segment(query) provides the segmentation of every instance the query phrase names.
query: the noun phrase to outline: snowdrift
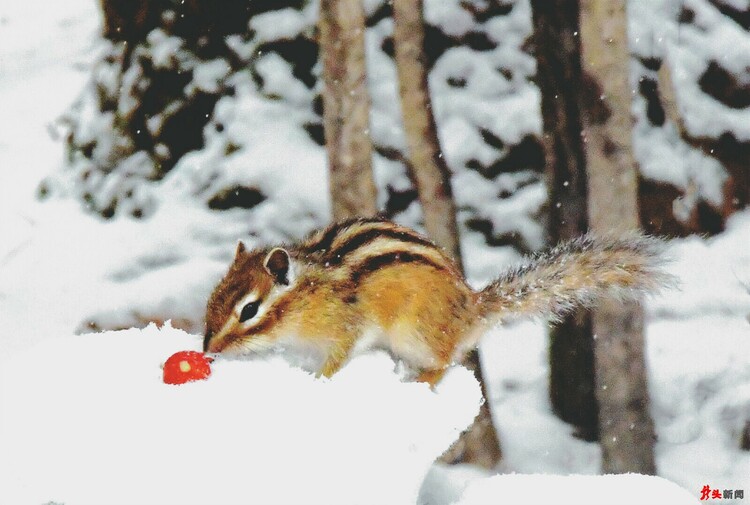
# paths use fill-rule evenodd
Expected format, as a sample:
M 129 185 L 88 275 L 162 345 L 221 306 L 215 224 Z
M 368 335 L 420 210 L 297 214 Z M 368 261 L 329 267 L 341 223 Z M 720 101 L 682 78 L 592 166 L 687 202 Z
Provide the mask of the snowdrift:
M 261 360 L 215 360 L 210 379 L 178 386 L 162 384 L 160 364 L 178 350 L 200 348 L 200 338 L 169 327 L 158 329 L 154 327 L 51 339 L 6 361 L 0 374 L 0 503 L 82 505 L 304 503 L 416 503 L 419 489 L 433 462 L 472 421 L 478 411 L 482 394 L 472 374 L 462 367 L 452 370 L 434 393 L 425 384 L 402 382 L 390 357 L 377 353 L 356 358 L 331 380 L 318 379 L 274 356 Z

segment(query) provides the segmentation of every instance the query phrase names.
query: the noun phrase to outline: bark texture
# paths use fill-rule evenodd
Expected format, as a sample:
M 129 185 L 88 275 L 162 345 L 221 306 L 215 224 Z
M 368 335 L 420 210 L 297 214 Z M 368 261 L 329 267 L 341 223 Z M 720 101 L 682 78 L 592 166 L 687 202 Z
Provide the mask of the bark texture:
M 451 188 L 451 175 L 441 151 L 429 94 L 427 60 L 425 52 L 425 36 L 422 0 L 394 0 L 394 45 L 404 126 L 407 139 L 412 176 L 415 182 L 423 211 L 425 228 L 429 236 L 461 265 L 461 256 L 456 217 L 456 209 Z M 474 423 L 441 459 L 447 463 L 471 463 L 487 468 L 495 468 L 501 456 L 498 438 L 492 419 L 489 403 L 485 400 Z M 488 398 L 478 352 L 474 349 L 465 360 L 465 365 L 471 369 L 481 385 L 483 396 Z
M 620 233 L 638 228 L 638 180 L 631 145 L 632 125 L 629 74 L 625 0 L 582 0 L 581 12 L 582 66 L 588 77 L 587 81 L 598 93 L 600 105 L 586 110 L 583 135 L 589 171 L 589 219 L 592 231 L 599 233 Z M 643 316 L 641 306 L 605 300 L 593 313 L 595 344 L 596 389 L 599 402 L 600 439 L 603 450 L 603 472 L 608 473 L 634 472 L 654 475 L 656 470 L 653 451 L 654 429 L 650 415 L 644 355 Z
M 548 232 L 551 244 L 583 235 L 588 230 L 586 157 L 581 137 L 583 98 L 578 87 L 570 84 L 581 82 L 579 8 L 578 0 L 532 0 L 537 75 L 536 79 L 542 95 L 543 136 L 546 162 L 545 172 L 550 202 Z M 581 309 L 550 330 L 550 400 L 555 413 L 563 420 L 574 425 L 580 437 L 590 441 L 598 440 L 598 411 L 594 389 L 594 356 L 590 313 Z
M 374 215 L 377 211 L 376 190 L 371 169 L 372 147 L 369 126 L 370 100 L 366 85 L 365 47 L 364 42 L 365 29 L 363 8 L 360 0 L 321 0 L 319 25 L 320 39 L 320 57 L 323 63 L 323 109 L 325 139 L 329 165 L 333 218 L 339 220 L 356 216 Z

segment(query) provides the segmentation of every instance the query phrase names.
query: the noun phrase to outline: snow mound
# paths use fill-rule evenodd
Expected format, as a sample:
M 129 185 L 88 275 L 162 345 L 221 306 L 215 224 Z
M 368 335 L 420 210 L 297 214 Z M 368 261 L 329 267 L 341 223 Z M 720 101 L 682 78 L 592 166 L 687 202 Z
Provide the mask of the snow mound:
M 129 330 L 50 339 L 5 361 L 0 378 L 0 503 L 116 504 L 355 503 L 415 503 L 421 485 L 432 463 L 469 425 L 477 413 L 482 396 L 474 376 L 465 368 L 452 369 L 434 393 L 425 384 L 402 382 L 387 354 L 375 353 L 356 358 L 331 380 L 318 379 L 275 356 L 253 360 L 215 360 L 210 379 L 178 386 L 162 384 L 160 364 L 175 351 L 200 348 L 200 338 L 170 327 L 159 329 L 152 325 L 143 330 Z
M 675 484 L 660 477 L 632 474 L 595 476 L 583 475 L 560 476 L 556 475 L 528 475 L 512 474 L 474 480 L 467 487 L 462 497 L 455 505 L 485 505 L 499 503 L 513 505 L 546 503 L 552 505 L 599 505 L 603 503 L 610 505 L 642 503 L 658 503 L 678 505 L 700 503 L 697 497 Z

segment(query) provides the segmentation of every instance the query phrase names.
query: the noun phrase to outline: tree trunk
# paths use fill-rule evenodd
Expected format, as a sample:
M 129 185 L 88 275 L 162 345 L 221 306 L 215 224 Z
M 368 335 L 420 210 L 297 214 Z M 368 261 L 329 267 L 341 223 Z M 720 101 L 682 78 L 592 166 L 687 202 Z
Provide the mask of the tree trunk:
M 374 215 L 377 211 L 376 190 L 371 169 L 372 144 L 369 132 L 369 114 L 370 100 L 366 85 L 366 71 L 364 38 L 365 30 L 363 9 L 360 0 L 321 0 L 319 25 L 320 37 L 320 53 L 323 64 L 323 108 L 325 139 L 328 154 L 333 217 L 335 221 L 356 216 Z
M 478 351 L 475 349 L 467 355 L 462 364 L 472 371 L 479 382 L 484 400 L 481 405 L 479 413 L 472 424 L 451 447 L 443 455 L 440 460 L 445 463 L 452 464 L 469 463 L 488 469 L 494 469 L 500 461 L 502 456 L 499 439 L 494 425 L 482 368 Z
M 578 88 L 570 83 L 581 82 L 579 23 L 579 5 L 577 0 L 532 0 L 537 75 L 536 79 L 542 95 L 543 134 L 546 156 L 546 175 L 549 192 L 550 210 L 548 232 L 552 243 L 580 236 L 587 231 L 587 185 L 586 162 L 581 134 L 582 126 L 581 111 L 583 101 Z M 598 411 L 594 389 L 594 354 L 589 311 L 581 310 L 567 318 L 550 332 L 550 400 L 554 411 L 563 420 L 574 425 L 580 437 L 590 441 L 598 440 Z
M 394 43 L 404 125 L 408 146 L 410 160 L 424 217 L 424 226 L 429 236 L 452 256 L 460 268 L 461 256 L 456 217 L 456 210 L 451 188 L 450 172 L 441 152 L 430 99 L 424 45 L 423 0 L 394 0 Z M 442 458 L 448 463 L 471 463 L 487 468 L 495 467 L 501 456 L 498 438 L 492 419 L 489 403 L 485 400 L 474 423 Z M 472 370 L 480 384 L 485 399 L 487 394 L 478 352 L 474 349 L 464 362 Z
M 428 234 L 460 263 L 461 258 L 456 219 L 456 210 L 451 188 L 450 171 L 441 152 L 430 98 L 424 46 L 424 29 L 422 17 L 423 0 L 394 0 L 394 45 L 404 126 L 407 139 L 409 158 L 414 169 L 414 177 L 417 185 L 424 216 L 424 225 Z
M 630 112 L 629 57 L 625 3 L 621 0 L 583 0 L 581 7 L 582 68 L 589 77 L 587 81 L 599 95 L 598 107 L 586 110 L 584 136 L 589 174 L 589 217 L 592 230 L 598 233 L 621 233 L 638 228 L 638 180 L 631 146 L 632 120 Z M 600 409 L 600 437 L 603 450 L 603 470 L 606 474 L 631 472 L 652 474 L 656 471 L 653 451 L 654 429 L 650 416 L 644 355 L 643 316 L 641 306 L 608 300 L 594 310 L 596 386 Z

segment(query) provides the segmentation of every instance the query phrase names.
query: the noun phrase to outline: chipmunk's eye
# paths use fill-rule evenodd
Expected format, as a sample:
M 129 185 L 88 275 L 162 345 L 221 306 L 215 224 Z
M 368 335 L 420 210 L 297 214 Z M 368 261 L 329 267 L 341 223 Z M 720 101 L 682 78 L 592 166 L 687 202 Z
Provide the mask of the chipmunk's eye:
M 240 319 L 239 317 L 240 322 L 245 322 L 253 318 L 257 314 L 260 303 L 260 299 L 252 302 L 247 303 L 242 309 L 240 315 Z

